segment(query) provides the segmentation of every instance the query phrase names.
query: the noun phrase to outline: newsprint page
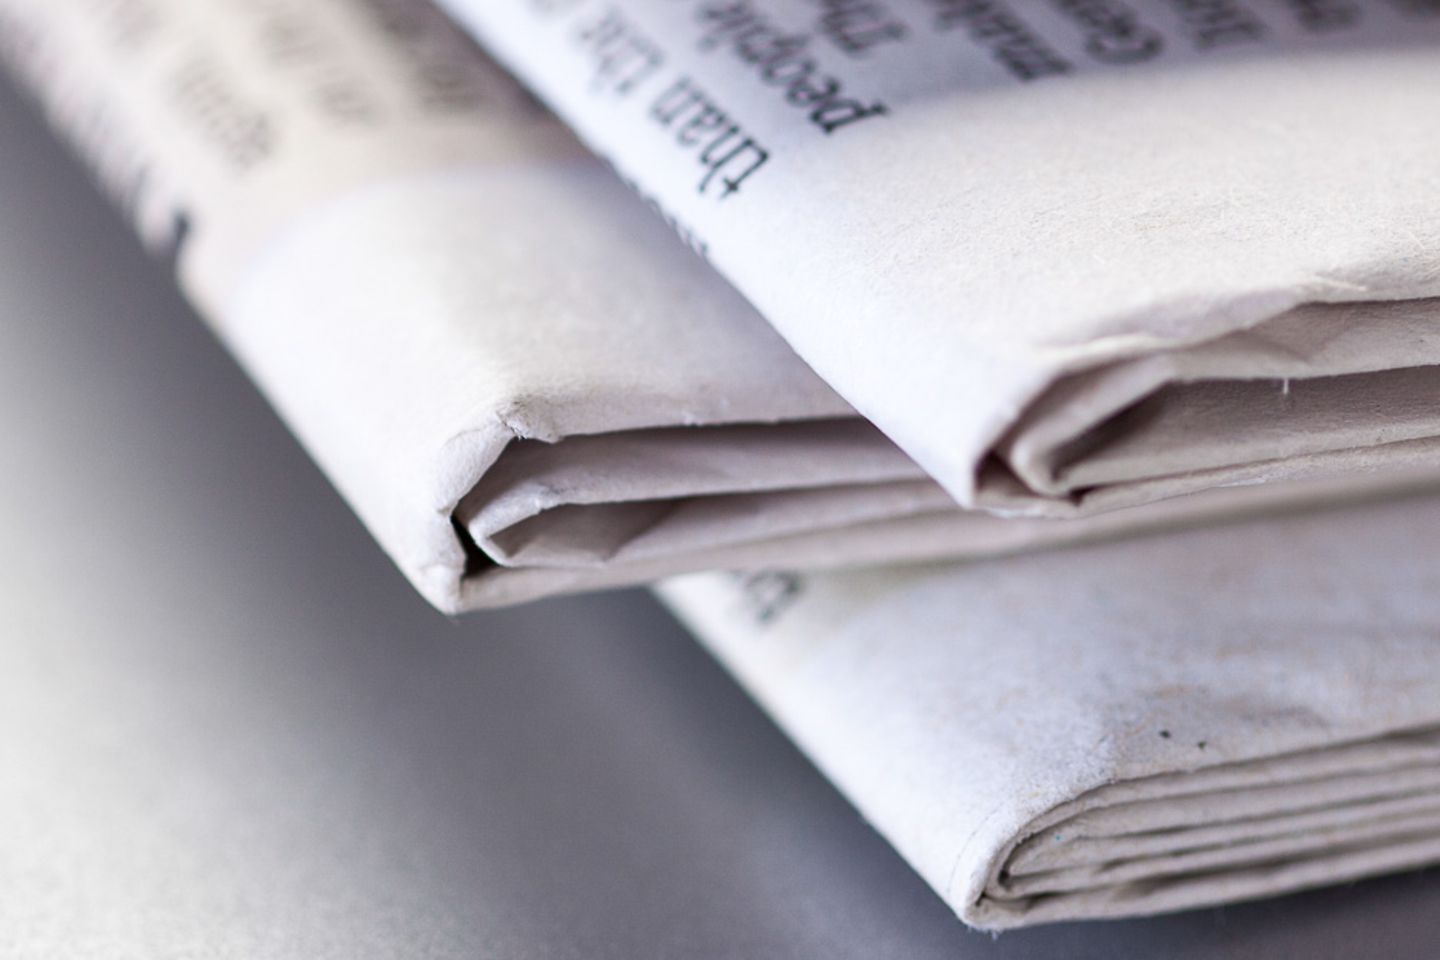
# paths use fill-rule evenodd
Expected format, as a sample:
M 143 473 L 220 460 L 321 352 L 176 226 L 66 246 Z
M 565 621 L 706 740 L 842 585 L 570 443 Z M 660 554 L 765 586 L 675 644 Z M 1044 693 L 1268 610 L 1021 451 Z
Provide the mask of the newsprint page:
M 534 90 L 671 217 L 684 238 L 727 276 L 820 374 L 964 504 L 1008 514 L 1073 516 L 1220 486 L 1435 463 L 1440 425 L 1432 407 L 1440 345 L 1424 320 L 1440 287 L 1440 190 L 1432 163 L 1440 147 L 1440 7 L 1400 0 L 444 0 Z

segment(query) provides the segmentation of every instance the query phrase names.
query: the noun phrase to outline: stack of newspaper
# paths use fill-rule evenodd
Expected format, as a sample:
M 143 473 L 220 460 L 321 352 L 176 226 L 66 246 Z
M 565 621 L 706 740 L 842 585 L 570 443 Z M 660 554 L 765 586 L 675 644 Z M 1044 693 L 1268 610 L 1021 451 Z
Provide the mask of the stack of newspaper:
M 451 0 L 417 0 L 0 0 L 0 57 L 95 172 L 418 591 L 446 613 L 682 574 L 660 592 L 965 921 L 986 928 L 1157 911 L 1269 894 L 1440 860 L 1440 565 L 1430 550 L 1440 518 L 1440 349 L 1440 6 L 1421 0 Z

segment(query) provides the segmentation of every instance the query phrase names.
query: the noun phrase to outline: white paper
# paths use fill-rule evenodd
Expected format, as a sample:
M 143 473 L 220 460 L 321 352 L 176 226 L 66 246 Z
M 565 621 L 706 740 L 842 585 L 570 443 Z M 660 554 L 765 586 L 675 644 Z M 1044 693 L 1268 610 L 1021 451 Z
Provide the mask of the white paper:
M 1440 15 L 1433 4 L 1374 0 L 1181 2 L 1177 0 L 879 0 L 842 4 L 800 0 L 442 0 L 601 153 L 611 158 L 827 380 L 965 504 L 1008 514 L 1071 516 L 1229 484 L 1361 472 L 1440 455 L 1440 424 L 1427 404 L 1437 385 L 1436 295 L 1440 290 L 1440 183 L 1432 169 L 1440 144 Z
M 986 556 L 1182 524 L 1297 500 L 1371 491 L 1373 480 L 1313 483 L 1282 495 L 1252 487 L 1067 525 L 1039 521 L 1011 524 L 957 508 L 947 493 L 816 377 L 755 313 L 613 176 L 474 49 L 435 9 L 418 0 L 102 0 L 0 0 L 0 50 L 134 219 L 149 247 L 174 260 L 182 284 L 405 574 L 444 611 L 530 599 L 550 592 L 627 584 L 703 567 L 828 566 L 945 556 Z M 1411 454 L 1423 474 L 1425 450 Z
M 1432 546 L 1440 532 L 1440 500 L 1433 495 L 1003 561 L 837 574 L 698 575 L 666 583 L 660 593 L 857 807 L 968 924 L 998 929 L 1059 920 L 1145 914 L 1264 896 L 1440 861 L 1440 567 Z
M 835 530 L 928 512 L 957 513 L 948 497 L 810 372 L 750 309 L 430 5 L 416 0 L 231 1 L 223 0 L 0 0 L 0 51 L 130 214 L 150 248 L 175 260 L 181 282 L 398 563 L 428 598 L 447 611 L 704 566 L 715 549 L 742 550 L 809 533 L 829 547 Z M 719 517 L 768 517 L 744 535 L 686 535 L 680 520 L 704 507 Z M 632 539 L 646 565 L 609 562 Z

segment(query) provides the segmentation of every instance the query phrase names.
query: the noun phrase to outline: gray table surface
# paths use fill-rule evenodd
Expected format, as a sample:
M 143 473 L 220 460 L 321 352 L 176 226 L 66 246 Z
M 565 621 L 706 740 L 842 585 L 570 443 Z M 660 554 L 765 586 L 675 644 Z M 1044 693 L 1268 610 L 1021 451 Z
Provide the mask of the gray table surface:
M 644 591 L 563 599 L 449 621 L 413 594 L 230 359 L 18 96 L 0 88 L 0 693 L 0 958 L 325 958 L 970 957 L 1434 957 L 1440 950 L 1440 871 L 1416 873 L 1259 903 L 1142 921 L 1052 927 L 995 938 L 968 931 Z

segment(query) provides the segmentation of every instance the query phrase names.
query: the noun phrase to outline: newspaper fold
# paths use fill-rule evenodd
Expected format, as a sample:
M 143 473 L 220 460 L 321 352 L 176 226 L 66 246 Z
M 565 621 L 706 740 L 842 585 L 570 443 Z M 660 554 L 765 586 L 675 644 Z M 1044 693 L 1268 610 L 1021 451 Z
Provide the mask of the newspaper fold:
M 1429 401 L 1437 387 L 1440 225 L 1440 10 L 1434 3 L 1346 0 L 1331 3 L 1017 0 L 890 0 L 841 4 L 804 0 L 442 0 L 600 152 L 640 186 L 829 383 L 967 505 L 1010 515 L 1075 516 L 1231 484 L 1359 472 L 1440 457 L 1440 420 Z
M 666 583 L 660 593 L 839 788 L 969 925 L 999 929 L 1060 920 L 1146 914 L 1271 895 L 1440 861 L 1440 568 L 1431 545 L 1440 534 L 1440 501 L 1433 496 L 980 564 L 813 575 L 698 575 Z
M 1009 524 L 958 509 L 948 494 L 814 375 L 755 313 L 437 11 L 419 0 L 104 0 L 0 0 L 0 51 L 129 212 L 150 248 L 174 259 L 182 284 L 404 572 L 444 611 L 523 600 L 556 591 L 624 584 L 707 567 L 838 563 L 1008 552 L 1263 506 L 1274 497 L 1246 492 L 1071 527 L 1047 523 Z
M 429 4 L 412 0 L 145 0 L 0 0 L 0 51 L 130 214 L 150 248 L 175 259 L 181 282 L 397 562 L 428 598 L 445 610 L 524 599 L 555 590 L 619 583 L 754 557 L 873 554 L 909 541 L 902 521 L 936 512 L 959 518 L 952 500 L 820 381 L 740 299 Z M 948 537 L 930 536 L 928 551 L 949 549 Z

